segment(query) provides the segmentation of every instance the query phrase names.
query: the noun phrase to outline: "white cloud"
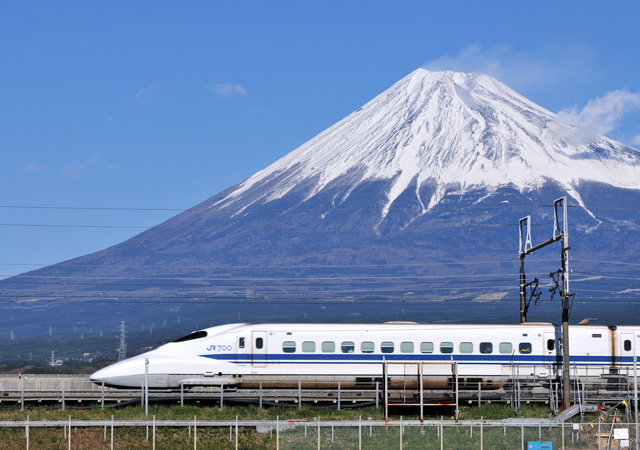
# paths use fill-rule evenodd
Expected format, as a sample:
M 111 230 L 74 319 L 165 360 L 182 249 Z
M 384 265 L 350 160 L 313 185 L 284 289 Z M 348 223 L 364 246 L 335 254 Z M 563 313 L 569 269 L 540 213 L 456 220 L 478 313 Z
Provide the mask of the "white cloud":
M 564 46 L 547 46 L 534 53 L 518 51 L 507 45 L 500 45 L 485 49 L 478 45 L 465 46 L 457 55 L 445 55 L 424 65 L 425 69 L 435 71 L 448 70 L 466 72 L 484 73 L 497 79 L 519 92 L 530 90 L 547 89 L 552 86 L 574 84 L 586 81 L 592 76 L 593 53 L 585 46 L 577 43 Z M 606 94 L 601 98 L 592 99 L 581 111 L 577 107 L 561 110 L 557 115 L 561 121 L 571 123 L 578 127 L 569 131 L 564 127 L 553 127 L 559 136 L 577 145 L 588 143 L 598 135 L 604 135 L 618 128 L 624 116 L 628 113 L 640 107 L 640 93 L 617 90 Z M 640 145 L 640 134 L 629 140 L 636 145 Z
M 531 53 L 520 51 L 516 51 L 509 45 L 500 45 L 485 49 L 478 45 L 470 45 L 465 47 L 455 56 L 445 55 L 424 65 L 425 69 L 435 71 L 450 70 L 454 71 L 484 73 L 501 81 L 517 91 L 526 87 L 546 87 L 565 81 L 575 82 L 579 77 L 587 77 L 590 72 L 588 68 L 592 60 L 591 52 L 584 46 L 571 44 L 564 47 L 549 47 L 541 49 L 538 53 Z
M 34 163 L 26 167 L 25 170 L 28 173 L 35 173 L 49 170 L 48 168 Z
M 68 167 L 62 167 L 60 175 L 64 178 L 75 179 L 85 170 L 92 165 L 100 162 L 102 158 L 101 154 L 95 151 L 85 162 L 75 161 Z
M 150 97 L 152 93 L 158 90 L 160 86 L 158 84 L 152 83 L 141 89 L 134 97 L 134 99 L 139 101 L 140 100 L 146 99 Z
M 575 107 L 563 110 L 558 113 L 558 118 L 563 121 L 574 124 L 577 126 L 567 138 L 577 145 L 584 144 L 589 142 L 598 135 L 604 135 L 616 129 L 625 115 L 634 110 L 640 108 L 640 93 L 633 93 L 623 90 L 616 90 L 605 94 L 604 96 L 589 100 L 586 106 L 580 110 Z M 640 136 L 637 136 L 631 141 L 636 144 L 640 143 Z
M 205 89 L 212 91 L 215 94 L 221 97 L 229 97 L 233 95 L 238 95 L 243 96 L 247 94 L 246 89 L 240 84 L 232 84 L 228 82 L 213 85 L 209 84 L 205 86 Z

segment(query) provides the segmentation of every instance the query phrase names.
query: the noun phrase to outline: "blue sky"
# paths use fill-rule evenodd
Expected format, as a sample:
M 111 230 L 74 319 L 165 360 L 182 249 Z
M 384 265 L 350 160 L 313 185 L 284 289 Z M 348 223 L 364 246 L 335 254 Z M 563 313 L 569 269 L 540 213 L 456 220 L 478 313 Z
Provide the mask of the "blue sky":
M 418 67 L 486 72 L 552 112 L 564 111 L 578 120 L 592 121 L 611 137 L 640 148 L 640 41 L 637 28 L 640 17 L 640 2 L 545 1 L 527 2 L 344 1 L 76 2 L 0 2 L 0 199 L 0 274 L 10 275 L 105 248 L 142 231 L 139 227 L 155 225 L 179 211 L 133 211 L 6 208 L 10 206 L 103 208 L 186 209 L 262 169 L 355 110 Z M 41 225 L 80 225 L 74 228 Z

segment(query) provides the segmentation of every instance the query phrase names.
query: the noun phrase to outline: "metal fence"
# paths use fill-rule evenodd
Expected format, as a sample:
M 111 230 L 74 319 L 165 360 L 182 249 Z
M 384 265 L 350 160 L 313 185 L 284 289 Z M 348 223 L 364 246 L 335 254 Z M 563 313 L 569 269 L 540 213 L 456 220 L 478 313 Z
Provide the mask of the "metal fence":
M 450 388 L 437 390 L 420 389 L 413 383 L 402 389 L 390 389 L 383 383 L 377 382 L 368 388 L 346 389 L 338 384 L 324 386 L 316 381 L 314 389 L 304 389 L 304 380 L 298 383 L 298 389 L 282 389 L 276 384 L 266 382 L 253 389 L 227 389 L 223 386 L 214 386 L 162 391 L 150 391 L 150 400 L 173 400 L 183 402 L 192 398 L 205 398 L 222 403 L 228 400 L 253 401 L 261 405 L 265 403 L 292 403 L 296 404 L 326 402 L 334 403 L 339 408 L 344 405 L 359 403 L 387 405 L 451 404 L 456 406 L 467 404 L 479 405 L 483 402 L 509 402 L 516 412 L 524 402 L 540 402 L 548 404 L 554 413 L 558 412 L 562 386 L 549 378 L 525 377 L 520 375 L 518 367 L 505 368 L 504 384 L 496 389 L 481 389 L 481 382 L 453 376 Z M 64 408 L 66 402 L 95 402 L 101 404 L 128 401 L 143 397 L 143 390 L 124 390 L 109 388 L 92 383 L 87 376 L 73 375 L 1 375 L 0 380 L 0 406 L 4 403 L 19 403 L 24 408 L 25 402 L 58 402 Z M 572 366 L 572 403 L 583 404 L 594 402 L 614 404 L 633 397 L 633 374 L 631 369 L 626 367 L 613 373 L 600 367 Z M 407 376 L 407 382 L 416 381 L 421 375 Z M 419 375 L 424 368 L 420 367 Z
M 196 417 L 191 420 L 155 420 L 155 416 L 147 420 L 73 420 L 70 416 L 68 421 L 22 421 L 0 422 L 0 428 L 23 429 L 25 448 L 29 448 L 30 431 L 35 428 L 57 429 L 57 434 L 65 447 L 71 448 L 76 430 L 91 428 L 99 431 L 104 445 L 112 448 L 120 446 L 118 441 L 127 430 L 144 428 L 150 445 L 154 450 L 163 433 L 172 433 L 177 429 L 188 432 L 181 435 L 194 449 L 207 448 L 206 433 L 228 433 L 228 448 L 238 448 L 241 443 L 239 436 L 243 429 L 249 428 L 268 435 L 272 447 L 287 449 L 442 449 L 462 448 L 467 449 L 524 449 L 528 448 L 559 449 L 588 448 L 595 449 L 624 448 L 637 449 L 636 423 L 604 423 L 599 420 L 595 423 L 555 424 L 542 421 L 523 420 L 503 421 L 458 421 L 442 420 L 425 421 L 409 420 L 383 421 L 363 419 L 352 421 L 322 421 L 286 420 L 261 421 L 247 420 L 215 421 L 200 420 Z

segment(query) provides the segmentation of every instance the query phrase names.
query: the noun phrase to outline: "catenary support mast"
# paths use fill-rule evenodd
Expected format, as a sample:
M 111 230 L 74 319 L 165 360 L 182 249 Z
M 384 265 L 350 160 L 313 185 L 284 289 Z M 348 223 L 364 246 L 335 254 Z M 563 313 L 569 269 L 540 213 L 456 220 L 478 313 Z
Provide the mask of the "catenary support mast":
M 568 216 L 566 195 L 554 201 L 554 226 L 552 238 L 532 247 L 531 232 L 531 216 L 526 216 L 519 221 L 519 248 L 520 270 L 520 323 L 526 323 L 528 308 L 526 293 L 527 284 L 524 268 L 524 257 L 531 253 L 555 242 L 561 241 L 561 290 L 560 295 L 562 302 L 562 340 L 563 362 L 563 396 L 562 403 L 563 409 L 567 409 L 571 404 L 570 375 L 569 334 L 569 318 L 574 295 L 569 293 L 569 253 L 570 249 L 568 241 L 569 234 L 568 229 Z M 562 230 L 560 226 L 560 220 L 559 207 L 562 207 Z

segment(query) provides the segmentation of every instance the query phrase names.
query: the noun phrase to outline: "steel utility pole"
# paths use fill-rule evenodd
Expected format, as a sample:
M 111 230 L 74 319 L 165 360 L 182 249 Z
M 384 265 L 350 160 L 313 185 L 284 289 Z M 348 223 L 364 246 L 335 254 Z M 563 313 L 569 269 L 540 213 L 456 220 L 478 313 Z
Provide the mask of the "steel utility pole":
M 126 350 L 125 329 L 125 322 L 121 320 L 121 331 L 119 351 L 118 361 L 122 361 L 126 359 Z
M 563 409 L 567 409 L 571 404 L 570 381 L 569 329 L 568 324 L 572 302 L 574 295 L 569 293 L 569 242 L 567 204 L 566 195 L 554 201 L 554 226 L 552 238 L 532 247 L 531 232 L 531 216 L 527 216 L 519 220 L 519 248 L 520 270 L 520 323 L 526 323 L 528 308 L 526 298 L 526 290 L 527 286 L 524 268 L 524 257 L 531 253 L 555 242 L 561 241 L 561 290 L 560 294 L 562 302 L 562 339 L 563 361 L 563 398 L 562 403 Z M 560 227 L 559 206 L 562 206 L 562 231 Z
M 566 196 L 559 199 L 554 202 L 554 215 L 556 219 L 554 231 L 554 238 L 558 232 L 562 237 L 561 248 L 562 267 L 561 265 L 562 285 L 561 289 L 562 309 L 563 356 L 563 410 L 569 408 L 571 403 L 569 339 L 569 319 L 572 302 L 574 295 L 569 293 L 569 253 L 570 247 L 568 241 L 569 234 L 568 229 L 568 221 Z M 563 230 L 560 234 L 558 219 L 558 205 L 562 203 L 563 217 Z

